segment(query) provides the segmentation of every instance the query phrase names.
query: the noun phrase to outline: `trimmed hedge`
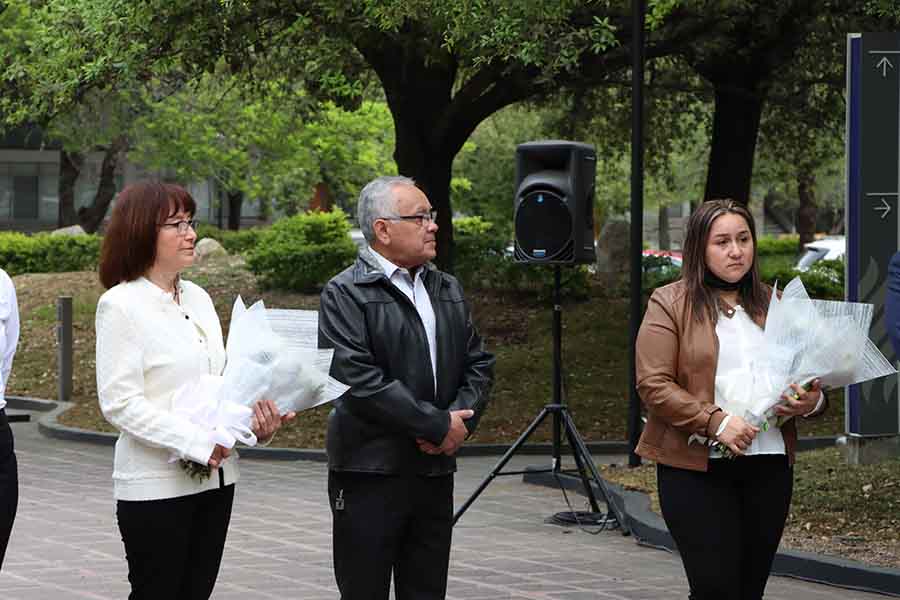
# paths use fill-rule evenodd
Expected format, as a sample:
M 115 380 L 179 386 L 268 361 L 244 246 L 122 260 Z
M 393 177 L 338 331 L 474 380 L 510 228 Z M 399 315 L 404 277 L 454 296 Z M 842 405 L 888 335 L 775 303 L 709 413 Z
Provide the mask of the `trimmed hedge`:
M 247 266 L 258 278 L 263 287 L 303 292 L 314 292 L 320 290 L 329 279 L 352 263 L 357 253 L 356 247 L 349 235 L 349 224 L 345 214 L 338 209 L 331 212 L 310 212 L 279 220 L 269 228 L 261 231 L 258 243 L 246 253 Z
M 228 230 L 224 230 L 209 224 L 202 223 L 197 226 L 196 231 L 198 239 L 207 238 L 212 238 L 219 242 L 228 253 L 233 254 L 244 254 L 255 248 L 265 231 L 265 228 L 249 228 L 236 231 Z
M 757 243 L 757 254 L 761 257 L 771 255 L 786 255 L 795 256 L 798 254 L 799 242 L 799 236 L 795 234 L 789 235 L 776 237 L 772 236 L 763 236 L 758 238 Z
M 94 270 L 98 262 L 101 240 L 99 236 L 90 234 L 76 235 L 52 235 L 48 233 L 41 233 L 30 235 L 14 232 L 0 233 L 0 265 L 10 276 L 26 273 L 41 273 Z
M 823 260 L 816 262 L 807 272 L 800 272 L 794 269 L 794 259 L 782 253 L 771 253 L 767 255 L 760 253 L 760 280 L 770 285 L 778 284 L 779 289 L 783 289 L 786 284 L 795 277 L 799 276 L 811 298 L 830 300 L 844 300 L 844 262 L 840 260 Z M 679 279 L 681 274 L 681 269 L 673 266 L 664 258 L 644 256 L 643 261 L 642 290 L 647 295 L 655 289 Z
M 811 298 L 827 300 L 844 300 L 844 263 L 840 260 L 823 260 L 815 263 L 808 271 L 800 272 L 790 268 L 767 268 L 765 262 L 761 263 L 760 276 L 765 283 L 773 285 L 777 282 L 779 289 L 783 289 L 793 278 L 799 276 Z

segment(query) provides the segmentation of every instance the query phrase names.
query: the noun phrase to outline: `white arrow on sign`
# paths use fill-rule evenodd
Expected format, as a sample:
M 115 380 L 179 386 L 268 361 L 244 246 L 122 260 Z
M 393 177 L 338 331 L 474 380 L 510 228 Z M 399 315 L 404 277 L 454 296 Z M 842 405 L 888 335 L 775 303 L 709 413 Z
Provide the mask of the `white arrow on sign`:
M 875 66 L 876 69 L 882 69 L 882 75 L 885 79 L 888 68 L 893 69 L 894 67 L 887 57 L 882 57 Z
M 883 221 L 891 211 L 891 207 L 885 199 L 881 197 L 882 206 L 875 206 L 872 208 L 876 211 L 882 211 L 881 218 Z

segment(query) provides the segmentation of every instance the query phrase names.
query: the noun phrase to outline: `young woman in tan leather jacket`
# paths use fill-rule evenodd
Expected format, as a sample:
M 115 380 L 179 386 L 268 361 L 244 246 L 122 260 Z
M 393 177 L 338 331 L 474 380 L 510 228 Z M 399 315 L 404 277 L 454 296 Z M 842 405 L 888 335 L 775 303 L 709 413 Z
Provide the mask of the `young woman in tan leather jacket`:
M 659 496 L 663 516 L 681 554 L 690 587 L 690 600 L 761 600 L 788 513 L 792 489 L 792 466 L 797 433 L 793 418 L 783 426 L 760 430 L 729 410 L 729 397 L 735 393 L 725 382 L 741 381 L 743 373 L 749 374 L 755 353 L 759 351 L 771 289 L 760 282 L 756 254 L 756 232 L 753 217 L 745 206 L 730 200 L 704 202 L 689 218 L 685 241 L 682 279 L 653 292 L 637 338 L 636 378 L 639 394 L 647 410 L 648 419 L 636 453 L 657 463 Z M 795 385 L 775 412 L 785 417 L 809 416 L 822 411 L 825 399 L 816 380 L 809 392 Z M 708 438 L 726 446 L 736 457 L 725 458 L 700 440 Z

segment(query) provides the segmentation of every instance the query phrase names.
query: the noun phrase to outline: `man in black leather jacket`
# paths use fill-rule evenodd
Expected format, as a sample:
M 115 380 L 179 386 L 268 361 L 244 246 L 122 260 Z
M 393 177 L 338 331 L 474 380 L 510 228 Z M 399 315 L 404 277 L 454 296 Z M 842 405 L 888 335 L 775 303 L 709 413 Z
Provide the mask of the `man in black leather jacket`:
M 397 599 L 429 600 L 445 597 L 452 525 L 454 455 L 467 436 L 473 432 L 487 404 L 493 377 L 494 357 L 484 350 L 457 279 L 434 268 L 436 222 L 426 195 L 406 177 L 378 177 L 361 191 L 358 208 L 359 223 L 370 246 L 362 248 L 355 263 L 330 281 L 322 291 L 319 321 L 319 347 L 336 349 L 330 374 L 351 388 L 335 403 L 328 422 L 329 497 L 333 515 L 333 545 L 335 576 L 343 600 L 388 599 L 392 571 Z

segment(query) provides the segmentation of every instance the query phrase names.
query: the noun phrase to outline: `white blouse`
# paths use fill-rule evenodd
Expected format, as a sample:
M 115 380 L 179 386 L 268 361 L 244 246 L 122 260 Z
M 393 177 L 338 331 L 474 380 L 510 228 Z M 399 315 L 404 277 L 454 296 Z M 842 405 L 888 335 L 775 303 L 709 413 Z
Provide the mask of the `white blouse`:
M 13 282 L 6 272 L 0 269 L 0 410 L 6 407 L 5 393 L 20 333 L 20 325 L 16 294 Z
M 121 500 L 147 500 L 183 496 L 219 487 L 220 479 L 217 473 L 202 482 L 190 478 L 176 462 L 170 462 L 171 454 L 203 464 L 207 463 L 214 447 L 210 432 L 171 412 L 172 397 L 180 386 L 204 374 L 221 374 L 226 359 L 220 324 L 211 299 L 203 289 L 188 281 L 181 281 L 180 302 L 145 278 L 113 286 L 100 297 L 96 315 L 96 366 L 98 397 L 104 417 L 121 432 L 116 445 L 113 476 L 115 498 Z M 238 476 L 236 461 L 233 455 L 223 463 L 222 473 L 224 485 L 235 482 Z
M 716 378 L 715 404 L 730 415 L 743 416 L 743 408 L 738 408 L 738 404 L 728 397 L 729 387 L 725 382 L 733 382 L 736 378 L 752 382 L 752 358 L 760 354 L 763 344 L 763 330 L 749 316 L 741 306 L 735 306 L 733 316 L 729 318 L 720 312 L 716 327 L 716 332 L 719 342 L 719 349 Z M 767 430 L 760 430 L 744 455 L 769 454 L 786 454 L 785 445 L 780 429 L 771 424 Z M 720 453 L 711 450 L 710 457 L 719 457 Z M 717 434 L 724 430 L 725 420 L 721 425 Z

